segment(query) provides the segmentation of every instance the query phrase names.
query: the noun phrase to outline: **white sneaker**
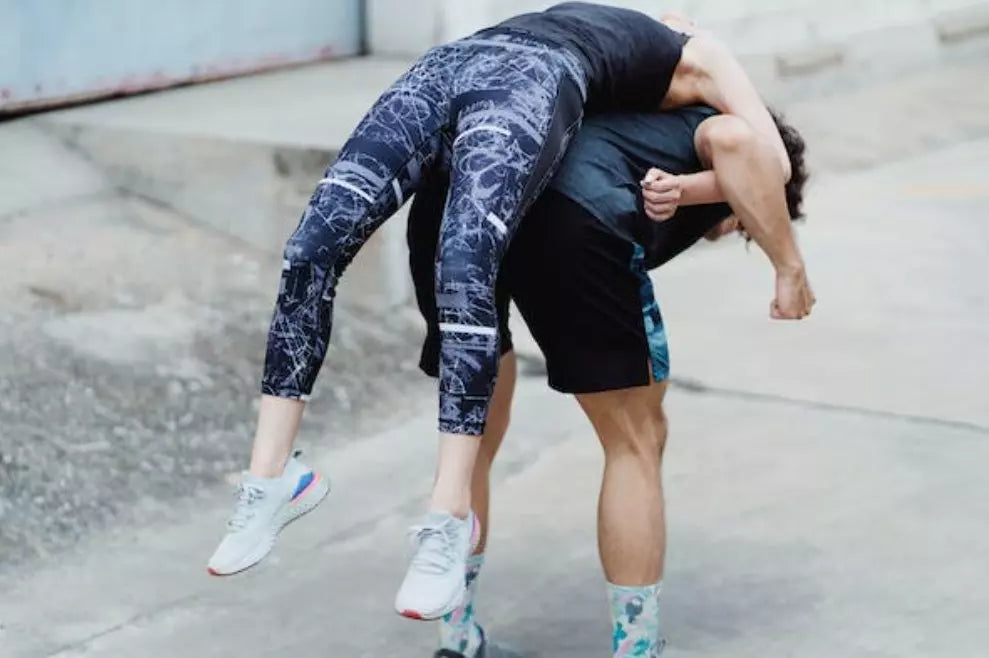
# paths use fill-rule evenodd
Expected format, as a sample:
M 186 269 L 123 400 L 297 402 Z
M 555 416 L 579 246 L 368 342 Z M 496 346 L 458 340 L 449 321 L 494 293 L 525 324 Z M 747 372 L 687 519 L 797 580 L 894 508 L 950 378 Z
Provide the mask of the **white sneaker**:
M 410 538 L 416 550 L 409 569 L 396 597 L 395 608 L 400 615 L 416 620 L 436 620 L 462 606 L 466 594 L 465 572 L 467 559 L 475 548 L 480 537 L 480 528 L 472 511 L 465 520 L 443 512 L 433 512 L 428 514 L 423 524 L 410 528 Z
M 288 461 L 281 477 L 266 479 L 244 473 L 241 484 L 237 491 L 237 501 L 234 513 L 227 523 L 227 533 L 208 563 L 208 573 L 217 576 L 236 574 L 260 562 L 273 548 L 277 535 L 284 526 L 313 509 L 325 498 L 329 491 L 328 481 L 296 459 L 301 453 L 297 452 Z

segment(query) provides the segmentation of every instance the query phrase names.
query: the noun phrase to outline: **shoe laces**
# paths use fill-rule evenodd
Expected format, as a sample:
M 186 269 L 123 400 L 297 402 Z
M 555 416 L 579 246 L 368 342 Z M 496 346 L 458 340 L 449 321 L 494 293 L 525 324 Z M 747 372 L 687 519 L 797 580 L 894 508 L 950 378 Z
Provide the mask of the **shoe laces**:
M 242 530 L 246 525 L 254 516 L 257 503 L 265 498 L 266 493 L 262 488 L 255 485 L 241 483 L 234 495 L 237 500 L 234 513 L 228 521 L 228 529 L 235 531 Z
M 412 566 L 419 571 L 434 574 L 440 574 L 447 573 L 456 564 L 456 530 L 455 523 L 451 520 L 439 525 L 421 525 L 413 526 L 409 531 L 409 538 L 416 551 L 412 561 Z

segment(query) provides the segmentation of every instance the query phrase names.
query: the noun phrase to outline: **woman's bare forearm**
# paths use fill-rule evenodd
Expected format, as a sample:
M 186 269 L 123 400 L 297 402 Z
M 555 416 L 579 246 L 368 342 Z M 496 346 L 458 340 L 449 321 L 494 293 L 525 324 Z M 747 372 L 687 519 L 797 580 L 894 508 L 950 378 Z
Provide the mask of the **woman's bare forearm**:
M 724 193 L 721 189 L 716 172 L 711 170 L 707 170 L 698 173 L 679 175 L 679 179 L 681 194 L 679 202 L 679 206 L 689 206 L 722 203 L 727 201 Z

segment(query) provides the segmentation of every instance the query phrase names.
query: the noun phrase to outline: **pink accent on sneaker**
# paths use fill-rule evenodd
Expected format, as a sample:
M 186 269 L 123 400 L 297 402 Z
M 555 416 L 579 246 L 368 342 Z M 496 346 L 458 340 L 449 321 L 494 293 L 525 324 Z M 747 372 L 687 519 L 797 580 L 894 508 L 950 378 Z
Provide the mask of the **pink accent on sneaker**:
M 294 502 L 298 500 L 308 493 L 312 489 L 320 482 L 321 476 L 317 473 L 313 472 L 313 478 L 305 488 L 294 497 L 292 499 L 290 502 Z
M 472 554 L 479 544 L 481 536 L 481 525 L 476 515 L 472 511 L 471 516 L 473 524 L 471 538 L 470 542 L 471 546 L 471 552 Z

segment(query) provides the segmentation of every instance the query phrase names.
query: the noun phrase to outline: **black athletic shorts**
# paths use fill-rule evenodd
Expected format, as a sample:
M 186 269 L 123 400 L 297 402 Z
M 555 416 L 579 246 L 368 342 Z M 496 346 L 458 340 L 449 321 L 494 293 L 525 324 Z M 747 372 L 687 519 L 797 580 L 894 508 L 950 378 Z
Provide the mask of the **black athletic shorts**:
M 521 223 L 502 265 L 496 290 L 502 355 L 513 349 L 508 325 L 509 299 L 513 299 L 545 357 L 550 386 L 558 391 L 576 394 L 615 390 L 648 385 L 651 380 L 664 381 L 669 375 L 669 356 L 664 326 L 650 280 L 643 266 L 644 254 L 640 246 L 614 233 L 576 202 L 551 189 L 541 196 Z M 410 261 L 418 305 L 427 323 L 428 330 L 420 362 L 421 370 L 432 376 L 438 375 L 439 337 L 434 284 L 434 256 L 446 187 L 438 181 L 419 192 L 413 204 L 409 222 Z

